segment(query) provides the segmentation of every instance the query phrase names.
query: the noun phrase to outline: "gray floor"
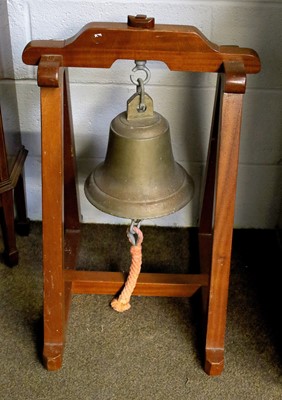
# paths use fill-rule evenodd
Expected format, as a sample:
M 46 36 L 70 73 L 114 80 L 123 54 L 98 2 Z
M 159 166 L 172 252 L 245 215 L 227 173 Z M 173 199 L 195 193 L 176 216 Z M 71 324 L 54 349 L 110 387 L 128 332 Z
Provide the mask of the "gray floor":
M 12 270 L 0 262 L 0 400 L 14 399 L 99 400 L 199 399 L 218 400 L 234 399 L 274 400 L 282 399 L 282 331 L 280 327 L 282 298 L 281 285 L 281 250 L 278 245 L 277 234 L 272 231 L 235 231 L 233 253 L 226 340 L 225 370 L 220 377 L 213 378 L 206 375 L 202 370 L 201 348 L 197 327 L 197 318 L 190 299 L 133 297 L 131 310 L 123 314 L 116 313 L 109 306 L 111 296 L 77 295 L 73 299 L 64 358 L 63 368 L 56 372 L 48 372 L 43 368 L 40 358 L 42 342 L 42 281 L 41 258 L 41 224 L 33 223 L 29 237 L 19 237 L 20 264 Z M 195 231 L 143 227 L 145 237 L 143 249 L 144 270 L 159 271 L 183 271 L 195 264 Z M 129 263 L 129 246 L 124 232 L 126 227 L 95 226 L 84 225 L 79 265 L 84 268 L 94 265 L 100 269 L 126 270 Z

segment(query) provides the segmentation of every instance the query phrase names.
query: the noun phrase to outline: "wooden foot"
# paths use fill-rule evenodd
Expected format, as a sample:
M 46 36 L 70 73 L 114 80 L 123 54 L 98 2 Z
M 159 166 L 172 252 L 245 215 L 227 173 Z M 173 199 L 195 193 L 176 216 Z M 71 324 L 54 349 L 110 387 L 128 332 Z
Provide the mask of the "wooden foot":
M 62 365 L 63 351 L 63 344 L 56 345 L 50 344 L 46 344 L 44 345 L 43 356 L 43 363 L 45 367 L 48 371 L 54 371 L 60 369 Z
M 30 232 L 30 219 L 28 218 L 27 217 L 25 221 L 16 221 L 15 226 L 16 231 L 18 235 L 23 236 L 28 236 Z
M 222 373 L 224 366 L 224 350 L 222 349 L 206 349 L 205 368 L 204 366 L 205 371 L 208 375 L 215 376 L 219 375 Z
M 19 260 L 19 256 L 18 251 L 17 249 L 13 249 L 15 250 L 4 251 L 3 256 L 4 259 L 6 264 L 10 267 L 13 267 L 17 265 Z

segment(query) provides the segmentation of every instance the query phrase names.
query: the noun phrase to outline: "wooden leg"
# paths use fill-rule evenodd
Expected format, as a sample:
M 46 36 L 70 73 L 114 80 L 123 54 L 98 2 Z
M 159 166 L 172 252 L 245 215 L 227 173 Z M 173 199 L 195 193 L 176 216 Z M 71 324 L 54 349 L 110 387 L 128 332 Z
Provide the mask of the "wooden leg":
M 213 221 L 214 199 L 215 183 L 218 137 L 218 127 L 220 111 L 221 80 L 220 74 L 218 78 L 214 106 L 209 146 L 207 161 L 205 184 L 200 219 L 199 231 L 198 235 L 199 243 L 200 267 L 201 273 L 210 274 L 212 250 L 212 233 Z M 202 300 L 202 307 L 203 325 L 206 326 L 207 309 L 209 288 L 204 286 L 201 290 Z
M 3 235 L 4 247 L 4 259 L 8 266 L 12 267 L 18 264 L 18 251 L 16 245 L 16 241 L 14 225 L 14 207 L 13 190 L 8 191 L 1 194 L 1 223 Z
M 78 202 L 78 191 L 77 191 L 75 147 L 73 129 L 71 107 L 70 100 L 69 83 L 68 72 L 65 68 L 64 77 L 64 216 L 65 238 L 65 244 L 64 251 L 65 255 L 64 264 L 64 269 L 75 269 L 80 241 L 80 221 L 79 216 L 80 214 Z M 67 325 L 68 316 L 71 303 L 72 289 L 72 282 L 65 282 L 65 325 Z
M 231 251 L 234 216 L 234 211 L 236 188 L 241 120 L 243 94 L 223 93 L 220 123 L 220 134 L 218 146 L 218 157 L 215 200 L 214 223 L 209 299 L 207 319 L 206 348 L 205 371 L 211 375 L 218 375 L 222 372 L 224 365 L 224 344 L 226 320 L 230 267 Z
M 2 233 L 3 231 L 4 251 L 4 258 L 6 263 L 10 266 L 14 266 L 18 264 L 18 251 L 16 247 L 16 241 L 14 227 L 14 209 L 13 188 L 2 188 L 0 195 L 0 204 L 1 210 L 0 210 Z M 1 110 L 0 106 L 0 184 L 8 181 L 10 177 L 9 169 L 6 151 L 5 138 Z
M 45 86 L 41 88 L 42 143 L 42 209 L 43 249 L 44 302 L 44 342 L 43 357 L 45 365 L 48 370 L 55 370 L 61 367 L 65 332 L 65 307 L 63 274 L 64 254 L 63 207 L 63 125 L 62 127 L 63 107 L 62 78 L 60 73 L 60 80 L 59 87 L 50 88 Z M 40 73 L 44 73 L 44 61 L 42 61 Z M 60 70 L 58 65 L 57 72 Z
M 16 221 L 16 230 L 18 234 L 22 236 L 26 236 L 29 234 L 30 230 L 30 221 L 28 217 L 27 219 L 26 204 L 26 200 L 24 182 L 22 173 L 18 176 L 18 180 L 14 190 L 14 199 L 17 216 Z
M 64 78 L 64 218 L 65 228 L 68 230 L 80 230 L 80 224 L 78 198 L 76 179 L 76 165 L 75 150 L 73 129 L 71 108 L 70 101 L 68 71 L 65 69 Z

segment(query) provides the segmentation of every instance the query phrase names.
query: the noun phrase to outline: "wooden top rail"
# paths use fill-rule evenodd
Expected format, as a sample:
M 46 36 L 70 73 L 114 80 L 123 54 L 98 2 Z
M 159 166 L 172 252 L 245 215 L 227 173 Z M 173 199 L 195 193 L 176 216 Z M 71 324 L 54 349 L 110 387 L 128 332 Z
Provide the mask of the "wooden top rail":
M 23 62 L 29 65 L 38 65 L 43 55 L 61 56 L 61 67 L 70 67 L 109 68 L 117 59 L 144 60 L 154 60 L 163 61 L 172 71 L 213 72 L 223 72 L 223 62 L 238 62 L 244 65 L 245 73 L 250 74 L 260 72 L 260 60 L 255 50 L 231 46 L 218 46 L 210 41 L 196 28 L 191 26 L 158 24 L 148 28 L 140 26 L 132 27 L 125 23 L 110 23 L 94 22 L 86 25 L 74 36 L 65 40 L 49 40 L 31 41 L 23 51 Z

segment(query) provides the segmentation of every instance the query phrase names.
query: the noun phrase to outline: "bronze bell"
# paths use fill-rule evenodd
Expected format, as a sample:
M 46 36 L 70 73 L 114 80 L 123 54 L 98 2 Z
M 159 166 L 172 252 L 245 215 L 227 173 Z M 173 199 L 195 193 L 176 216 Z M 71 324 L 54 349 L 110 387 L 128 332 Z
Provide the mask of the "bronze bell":
M 176 212 L 187 204 L 193 196 L 193 180 L 182 167 L 174 161 L 170 139 L 170 134 L 168 122 L 163 116 L 153 110 L 153 102 L 150 96 L 142 88 L 127 101 L 127 111 L 116 116 L 111 123 L 109 135 L 108 147 L 105 161 L 98 165 L 88 177 L 85 183 L 85 194 L 89 201 L 97 208 L 111 215 L 132 219 L 144 219 L 160 217 Z

